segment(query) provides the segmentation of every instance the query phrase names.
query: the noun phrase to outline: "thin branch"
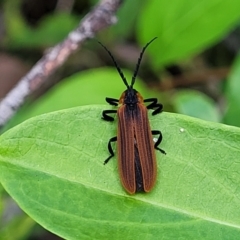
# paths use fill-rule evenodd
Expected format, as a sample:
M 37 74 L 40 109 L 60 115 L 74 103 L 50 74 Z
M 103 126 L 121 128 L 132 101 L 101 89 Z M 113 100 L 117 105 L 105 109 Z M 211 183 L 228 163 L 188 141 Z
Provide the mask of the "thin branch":
M 94 37 L 96 33 L 110 25 L 116 23 L 117 19 L 115 14 L 123 0 L 102 0 L 92 11 L 83 18 L 78 27 L 74 31 L 70 32 L 68 36 L 65 40 L 49 50 L 47 54 L 43 56 L 27 74 L 19 82 L 7 95 L 0 103 L 0 128 L 4 126 L 7 122 L 16 112 L 25 101 L 27 97 L 46 81 L 48 76 L 53 73 L 56 69 L 64 63 L 70 54 L 71 54 L 79 48 L 80 44 L 84 42 L 86 39 Z

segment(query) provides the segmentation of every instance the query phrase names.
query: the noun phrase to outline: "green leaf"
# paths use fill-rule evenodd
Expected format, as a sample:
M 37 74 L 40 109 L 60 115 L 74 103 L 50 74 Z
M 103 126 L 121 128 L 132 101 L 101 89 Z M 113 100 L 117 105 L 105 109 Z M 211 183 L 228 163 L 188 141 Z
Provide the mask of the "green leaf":
M 4 190 L 0 182 L 0 217 L 2 215 L 3 211 L 3 194 Z
M 173 103 L 175 108 L 177 112 L 183 114 L 209 121 L 219 122 L 220 120 L 220 113 L 219 113 L 213 100 L 206 95 L 200 92 L 192 90 L 180 90 L 175 94 Z
M 155 116 L 149 115 L 152 129 L 158 129 L 162 131 L 164 137 L 160 147 L 166 151 L 166 156 L 157 151 L 158 177 L 157 183 L 152 192 L 145 194 L 128 195 L 121 186 L 117 169 L 117 161 L 115 157 L 104 167 L 103 162 L 109 155 L 107 145 L 109 138 L 116 135 L 116 123 L 106 122 L 100 119 L 102 111 L 110 106 L 84 106 L 38 116 L 28 120 L 4 133 L 0 138 L 0 180 L 5 189 L 32 218 L 51 231 L 66 239 L 119 239 L 158 239 L 164 236 L 168 239 L 213 239 L 240 239 L 240 174 L 240 129 L 222 124 L 207 122 L 182 115 L 168 113 L 164 112 Z
M 145 9 L 144 7 L 141 15 L 139 13 L 138 28 L 137 34 L 140 41 L 144 44 L 157 35 L 159 40 L 155 42 L 148 51 L 152 55 L 155 66 L 161 66 L 190 56 L 197 53 L 220 39 L 239 22 L 240 15 L 239 11 L 240 7 L 240 1 L 238 0 L 227 1 L 223 0 L 180 0 L 172 0 L 170 4 L 168 0 L 154 0 L 150 1 L 146 1 Z
M 133 9 L 140 9 L 144 2 L 142 2 L 138 0 L 132 0 L 130 1 L 124 1 L 121 7 L 117 13 L 118 20 L 117 24 L 112 26 L 111 29 L 111 33 L 114 37 L 115 39 L 117 38 L 121 38 L 121 39 L 125 38 L 130 35 L 131 37 L 132 35 L 132 31 L 138 15 L 139 13 L 139 11 L 133 11 Z
M 228 78 L 226 90 L 225 94 L 227 99 L 228 107 L 227 105 L 227 110 L 224 117 L 224 123 L 240 127 L 239 114 L 240 116 L 240 96 L 239 92 L 240 86 L 240 77 L 239 79 L 240 73 L 240 54 L 239 54 L 235 61 L 233 68 Z
M 20 6 L 17 8 L 11 4 L 7 4 L 7 10 L 6 19 L 8 23 L 7 26 L 8 35 L 6 40 L 5 38 L 5 44 L 11 47 L 18 48 L 24 48 L 44 47 L 53 45 L 57 43 L 65 38 L 69 32 L 77 26 L 79 22 L 79 18 L 78 18 L 72 14 L 61 13 L 57 13 L 50 15 L 45 16 L 38 24 L 38 27 L 34 28 L 30 27 L 24 20 L 19 11 Z

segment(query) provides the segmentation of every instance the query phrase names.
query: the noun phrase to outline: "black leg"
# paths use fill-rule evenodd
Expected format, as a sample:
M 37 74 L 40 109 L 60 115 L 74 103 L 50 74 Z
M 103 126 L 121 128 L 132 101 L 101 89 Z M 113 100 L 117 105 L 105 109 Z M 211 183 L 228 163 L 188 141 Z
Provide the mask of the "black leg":
M 117 99 L 105 97 L 107 98 L 105 99 L 107 103 L 109 103 L 111 105 L 118 106 L 118 104 L 119 100 Z
M 154 148 L 160 151 L 161 153 L 166 154 L 166 152 L 157 146 L 161 143 L 162 139 L 162 135 L 161 131 L 157 130 L 153 130 L 152 133 L 152 135 L 159 135 L 159 136 L 155 144 L 154 143 Z
M 110 159 L 114 156 L 114 154 L 111 144 L 112 143 L 117 141 L 117 136 L 114 137 L 113 137 L 109 140 L 108 144 L 108 148 L 110 155 L 104 162 L 104 165 L 107 164 Z
M 144 102 L 150 102 L 150 103 L 147 107 L 147 109 L 152 109 L 154 110 L 152 114 L 153 115 L 155 115 L 161 112 L 163 107 L 163 106 L 160 102 L 159 104 L 157 98 L 148 98 L 150 99 L 145 99 Z
M 108 115 L 109 114 L 117 113 L 117 110 L 104 110 L 102 113 L 102 119 L 108 121 L 114 121 L 114 118 Z M 110 98 L 107 97 L 106 99 L 106 103 L 107 102 L 111 105 L 117 106 L 119 101 L 118 99 Z
M 117 110 L 104 110 L 102 113 L 102 119 L 106 121 L 114 121 L 114 118 L 108 115 L 109 114 L 117 113 Z

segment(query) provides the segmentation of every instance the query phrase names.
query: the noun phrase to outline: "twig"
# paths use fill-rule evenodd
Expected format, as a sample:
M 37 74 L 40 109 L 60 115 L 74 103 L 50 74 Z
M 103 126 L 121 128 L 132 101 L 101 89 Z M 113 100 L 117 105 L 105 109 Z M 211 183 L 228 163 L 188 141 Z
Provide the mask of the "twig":
M 27 75 L 22 78 L 19 82 L 7 95 L 0 103 L 0 130 L 7 122 L 16 112 L 25 101 L 28 96 L 47 80 L 47 77 L 51 74 L 60 66 L 65 62 L 69 55 L 78 49 L 81 43 L 83 43 L 86 39 L 91 38 L 98 32 L 102 29 L 112 24 L 116 23 L 117 19 L 115 14 L 123 0 L 101 0 L 99 4 L 88 14 L 82 20 L 79 25 L 74 31 L 70 32 L 68 36 L 65 40 L 49 50 L 47 54 L 42 57 L 28 73 Z

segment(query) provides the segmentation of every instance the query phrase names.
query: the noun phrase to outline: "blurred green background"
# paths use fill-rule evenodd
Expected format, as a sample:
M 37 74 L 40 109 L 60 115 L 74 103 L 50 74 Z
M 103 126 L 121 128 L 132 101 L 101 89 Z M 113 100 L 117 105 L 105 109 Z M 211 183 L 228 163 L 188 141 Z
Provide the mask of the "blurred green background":
M 113 54 L 130 81 L 137 60 L 142 47 L 155 36 L 159 37 L 147 50 L 142 62 L 139 72 L 136 87 L 144 97 L 157 97 L 164 106 L 164 111 L 176 112 L 215 122 L 219 122 L 240 127 L 240 79 L 240 56 L 238 52 L 240 44 L 240 1 L 236 0 L 227 1 L 219 0 L 175 0 L 169 1 L 163 0 L 141 1 L 124 1 L 118 12 L 118 23 L 98 34 L 96 38 L 84 43 L 80 50 L 73 54 L 63 66 L 54 73 L 42 87 L 32 94 L 28 101 L 7 125 L 5 129 L 12 127 L 30 117 L 47 112 L 81 105 L 96 104 L 105 104 L 105 96 L 119 98 L 125 87 L 113 66 L 112 61 L 96 40 L 101 41 Z M 45 51 L 61 41 L 78 25 L 80 20 L 86 15 L 97 2 L 93 0 L 60 1 L 54 0 L 9 0 L 0 2 L 0 99 L 4 97 L 7 93 L 17 82 L 41 57 Z M 45 231 L 17 208 L 15 204 L 0 187 L 0 211 L 1 215 L 0 228 L 0 239 L 60 239 Z

